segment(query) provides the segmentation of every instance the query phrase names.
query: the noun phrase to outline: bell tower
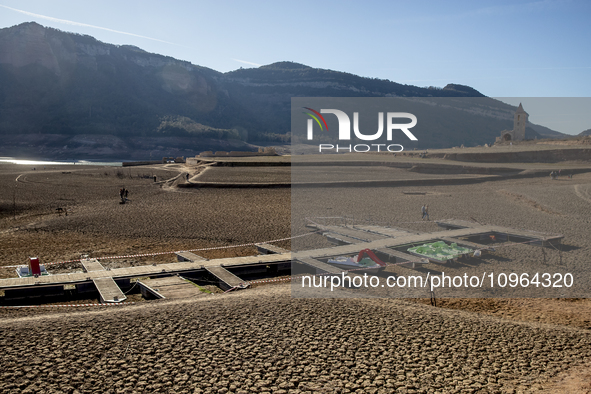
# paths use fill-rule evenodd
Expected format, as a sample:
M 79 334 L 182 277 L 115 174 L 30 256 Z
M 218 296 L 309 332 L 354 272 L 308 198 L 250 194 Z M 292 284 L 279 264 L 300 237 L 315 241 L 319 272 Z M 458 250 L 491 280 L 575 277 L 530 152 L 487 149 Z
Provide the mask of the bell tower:
M 521 103 L 520 103 L 518 108 L 514 115 L 514 119 L 513 136 L 514 140 L 519 141 L 525 139 L 525 130 L 528 119 L 528 114 L 524 110 Z

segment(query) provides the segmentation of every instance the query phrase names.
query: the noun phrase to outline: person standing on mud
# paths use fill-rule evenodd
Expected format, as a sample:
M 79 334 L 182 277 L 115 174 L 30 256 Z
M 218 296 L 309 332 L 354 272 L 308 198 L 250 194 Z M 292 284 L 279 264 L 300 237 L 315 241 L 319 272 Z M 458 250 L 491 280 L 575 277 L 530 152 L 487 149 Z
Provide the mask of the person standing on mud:
M 129 190 L 125 189 L 124 188 L 124 192 L 125 200 L 127 200 L 129 192 Z
M 421 209 L 422 213 L 422 220 L 425 220 L 425 216 L 429 221 L 428 206 L 429 205 L 423 205 Z

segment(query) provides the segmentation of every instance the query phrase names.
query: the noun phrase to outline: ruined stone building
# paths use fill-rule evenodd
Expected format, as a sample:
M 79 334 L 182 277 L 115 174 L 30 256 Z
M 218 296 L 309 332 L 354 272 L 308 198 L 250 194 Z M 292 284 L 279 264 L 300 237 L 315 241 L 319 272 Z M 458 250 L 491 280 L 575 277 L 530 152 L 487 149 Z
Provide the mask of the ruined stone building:
M 513 130 L 505 130 L 501 132 L 501 136 L 497 138 L 497 142 L 512 141 L 521 141 L 525 139 L 525 130 L 529 115 L 525 112 L 520 102 L 519 106 L 514 115 L 514 123 Z

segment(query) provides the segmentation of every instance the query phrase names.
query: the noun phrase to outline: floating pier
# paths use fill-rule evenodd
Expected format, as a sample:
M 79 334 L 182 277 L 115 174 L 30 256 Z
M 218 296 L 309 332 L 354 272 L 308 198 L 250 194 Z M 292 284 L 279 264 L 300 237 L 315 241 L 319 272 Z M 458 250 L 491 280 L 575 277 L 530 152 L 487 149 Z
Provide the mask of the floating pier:
M 122 302 L 128 299 L 115 282 L 112 277 L 104 277 L 92 280 L 98 291 L 100 295 L 100 303 L 109 303 Z
M 136 282 L 140 287 L 140 291 L 145 298 L 170 299 L 190 298 L 192 297 L 203 296 L 205 293 L 201 291 L 199 287 L 192 283 L 192 282 L 177 275 L 172 276 L 141 279 Z
M 208 260 L 191 252 L 183 251 L 181 252 L 176 252 L 177 260 L 179 262 L 190 261 L 188 262 L 204 261 Z
M 264 254 L 276 254 L 289 253 L 290 251 L 286 249 L 270 244 L 265 243 L 261 243 L 256 245 L 259 253 Z
M 375 250 L 376 254 L 384 260 L 388 261 L 390 263 L 399 264 L 407 262 L 413 259 L 413 256 L 405 253 L 400 252 L 396 250 L 388 248 L 380 248 Z
M 339 268 L 311 257 L 297 257 L 296 260 L 297 261 L 321 271 L 322 272 L 339 275 L 343 272 L 345 272 L 345 270 Z
M 32 296 L 38 297 L 44 294 L 61 294 L 72 289 L 79 293 L 98 291 L 102 302 L 120 302 L 127 299 L 120 287 L 129 288 L 132 278 L 149 278 L 139 280 L 143 292 L 149 292 L 157 298 L 190 297 L 200 290 L 191 283 L 179 279 L 178 274 L 187 277 L 203 275 L 215 278 L 222 289 L 246 288 L 249 283 L 240 276 L 256 274 L 271 275 L 293 268 L 295 262 L 299 271 L 339 275 L 347 271 L 324 261 L 340 256 L 357 255 L 361 249 L 371 249 L 385 261 L 396 264 L 421 264 L 426 261 L 405 252 L 408 248 L 431 242 L 442 241 L 459 245 L 475 250 L 486 250 L 492 242 L 519 242 L 545 247 L 559 244 L 564 236 L 525 230 L 521 230 L 460 220 L 444 220 L 435 222 L 444 230 L 427 233 L 415 233 L 401 229 L 369 225 L 359 226 L 344 225 L 326 226 L 315 224 L 308 225 L 321 232 L 339 246 L 293 252 L 266 243 L 256 244 L 262 255 L 237 257 L 208 260 L 191 252 L 175 252 L 178 262 L 111 269 L 105 269 L 97 259 L 81 259 L 84 272 L 18 278 L 0 279 L 0 304 Z
M 548 234 L 529 230 L 517 229 L 510 228 L 492 225 L 481 225 L 477 223 L 463 220 L 452 219 L 448 220 L 435 221 L 437 225 L 449 230 L 465 230 L 469 233 L 465 237 L 476 236 L 480 236 L 480 240 L 492 236 L 500 236 L 499 240 L 510 242 L 527 242 L 532 245 L 544 246 L 553 245 L 558 245 L 564 237 L 563 235 Z M 479 229 L 483 229 L 485 231 L 478 232 Z
M 379 234 L 372 232 L 367 231 L 353 227 L 343 226 L 327 226 L 316 224 L 312 226 L 322 231 L 324 236 L 331 237 L 338 239 L 339 236 L 343 236 L 350 240 L 358 240 L 355 242 L 368 242 L 378 240 L 384 238 L 384 234 Z
M 105 269 L 100 263 L 97 259 L 83 259 L 82 258 L 81 263 L 85 272 L 102 271 L 106 270 Z
M 219 280 L 219 285 L 223 290 L 227 290 L 235 288 L 245 288 L 249 286 L 248 283 L 243 280 L 226 269 L 222 266 L 211 266 L 205 268 L 208 272 Z

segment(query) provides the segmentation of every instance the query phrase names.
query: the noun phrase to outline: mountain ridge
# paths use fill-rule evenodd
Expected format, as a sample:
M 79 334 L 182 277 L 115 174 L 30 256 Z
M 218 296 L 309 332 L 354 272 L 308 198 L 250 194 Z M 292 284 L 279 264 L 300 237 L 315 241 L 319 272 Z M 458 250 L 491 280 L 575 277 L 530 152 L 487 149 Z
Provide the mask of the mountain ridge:
M 86 135 L 111 135 L 134 146 L 140 138 L 160 138 L 168 144 L 176 138 L 195 140 L 190 145 L 192 150 L 210 150 L 227 145 L 228 140 L 234 149 L 253 149 L 249 142 L 284 143 L 289 141 L 291 97 L 474 97 L 491 100 L 489 104 L 498 115 L 494 124 L 488 124 L 485 131 L 470 135 L 469 141 L 463 141 L 461 136 L 445 138 L 422 138 L 437 147 L 492 142 L 495 127 L 510 128 L 513 107 L 487 98 L 472 87 L 449 83 L 445 88 L 423 88 L 380 79 L 363 77 L 345 72 L 315 68 L 295 62 L 283 61 L 255 68 L 240 69 L 224 73 L 167 56 L 150 53 L 131 45 L 117 45 L 104 43 L 92 37 L 45 27 L 34 22 L 29 22 L 0 30 L 0 135 L 46 134 L 67 136 Z M 10 155 L 11 147 L 5 146 L 0 154 Z M 171 150 L 182 151 L 183 146 L 170 146 Z M 68 139 L 59 139 L 61 144 Z

